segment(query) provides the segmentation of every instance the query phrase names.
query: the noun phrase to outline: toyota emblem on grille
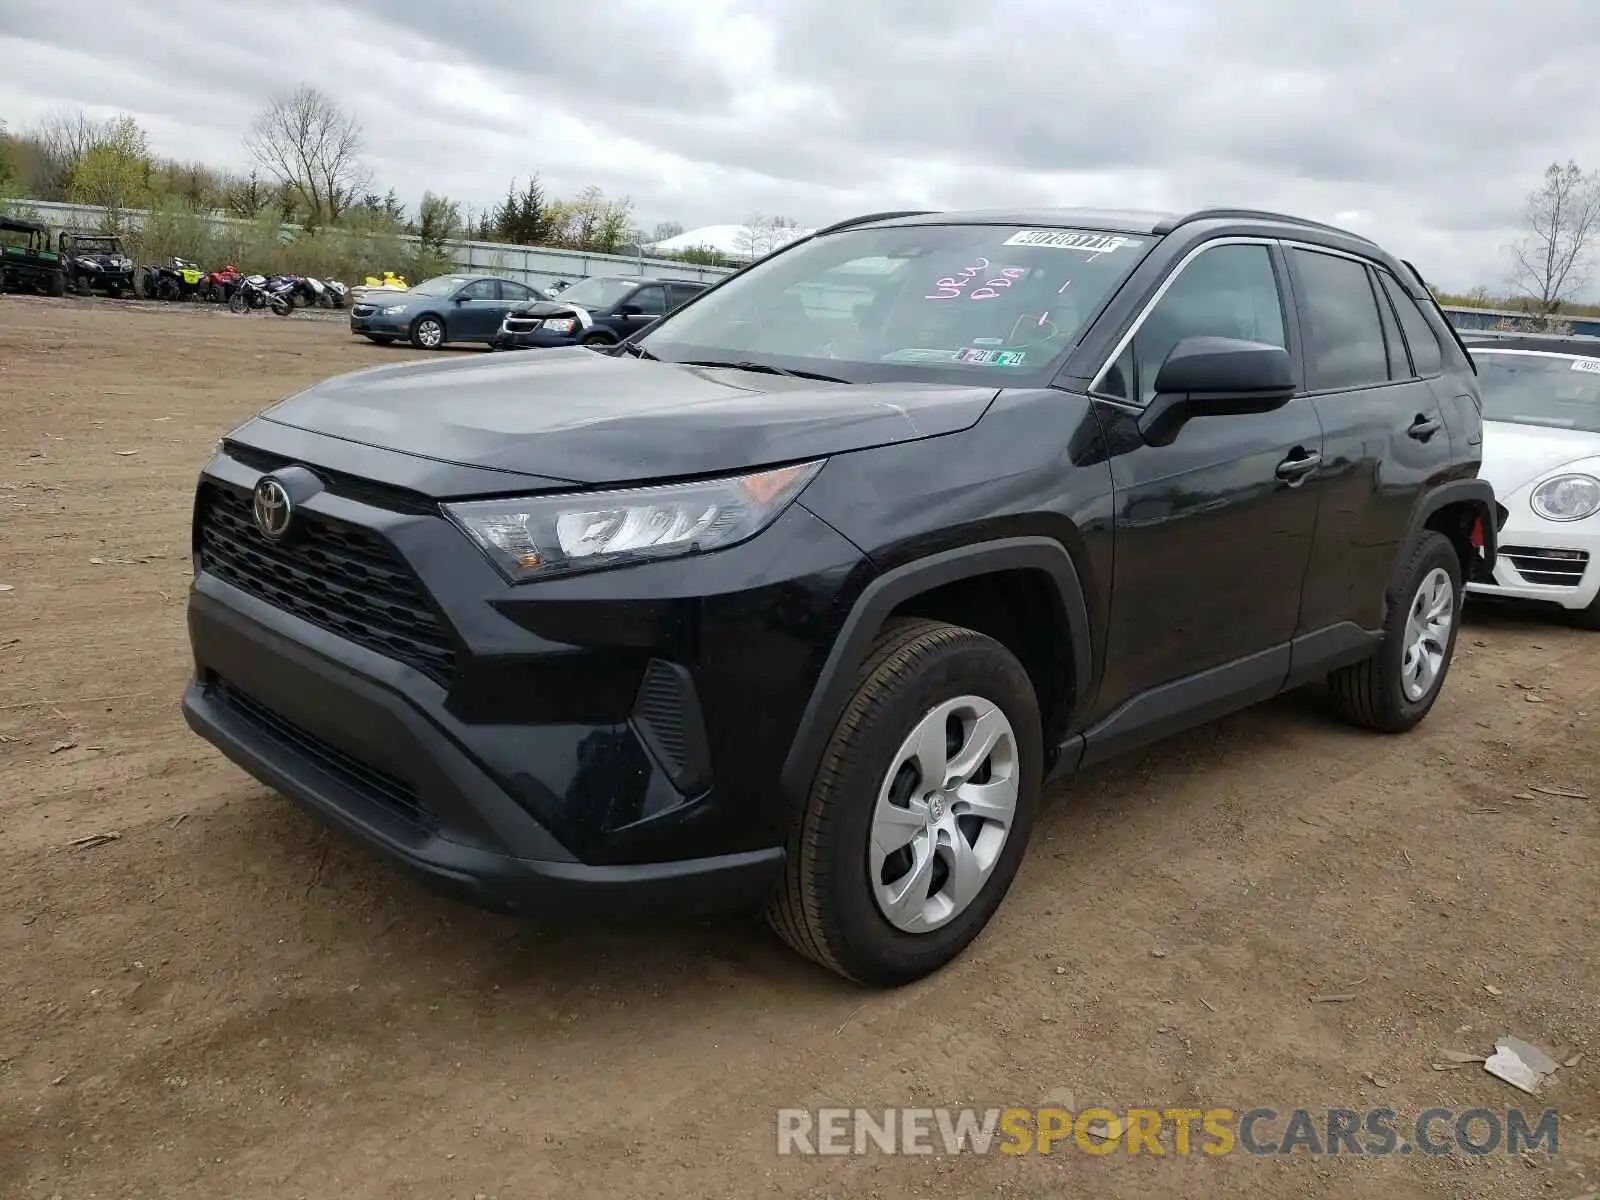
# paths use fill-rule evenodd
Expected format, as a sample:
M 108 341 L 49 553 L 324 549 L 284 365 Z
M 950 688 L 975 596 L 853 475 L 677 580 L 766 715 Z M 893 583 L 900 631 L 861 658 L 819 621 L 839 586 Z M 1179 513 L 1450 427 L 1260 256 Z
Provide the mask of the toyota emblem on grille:
M 286 488 L 276 478 L 266 477 L 258 482 L 254 490 L 252 509 L 255 524 L 263 536 L 272 541 L 279 541 L 288 533 L 293 513 L 293 503 Z

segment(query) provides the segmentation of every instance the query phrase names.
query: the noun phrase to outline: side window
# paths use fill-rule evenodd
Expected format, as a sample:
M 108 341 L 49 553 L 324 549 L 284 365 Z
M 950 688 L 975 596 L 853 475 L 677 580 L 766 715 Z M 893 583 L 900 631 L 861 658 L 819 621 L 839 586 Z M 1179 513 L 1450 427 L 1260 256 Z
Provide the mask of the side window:
M 1389 382 L 1389 366 L 1381 319 L 1367 268 L 1356 260 L 1318 252 L 1297 249 L 1293 251 L 1303 290 L 1308 331 L 1306 351 L 1308 386 L 1311 390 L 1360 388 Z
M 1418 305 L 1393 277 L 1383 270 L 1377 273 L 1383 287 L 1400 319 L 1416 374 L 1425 377 L 1440 374 L 1443 368 L 1443 354 L 1438 338 Z
M 1162 363 L 1182 339 L 1198 336 L 1228 337 L 1264 342 L 1287 348 L 1284 312 L 1269 248 L 1258 244 L 1229 244 L 1208 249 L 1189 262 L 1144 320 L 1127 353 L 1107 374 L 1105 391 L 1112 395 L 1113 378 L 1120 375 L 1122 387 L 1141 404 L 1148 404 L 1154 395 L 1156 377 Z
M 481 279 L 473 282 L 465 287 L 460 294 L 465 300 L 493 300 L 498 299 L 498 281 L 493 279 Z
M 1389 379 L 1397 381 L 1411 379 L 1413 374 L 1403 338 L 1392 306 L 1380 295 L 1378 299 L 1378 306 L 1387 352 Z M 1376 278 L 1380 274 L 1374 270 L 1373 274 Z
M 534 299 L 533 291 L 525 286 L 511 281 L 501 281 L 501 299 L 513 302 L 519 302 Z
M 652 285 L 641 288 L 632 295 L 626 303 L 636 306 L 642 315 L 662 315 L 666 310 L 665 288 L 659 285 Z
M 683 305 L 700 293 L 703 289 L 697 286 L 689 285 L 672 285 L 670 289 L 670 300 L 673 308 Z

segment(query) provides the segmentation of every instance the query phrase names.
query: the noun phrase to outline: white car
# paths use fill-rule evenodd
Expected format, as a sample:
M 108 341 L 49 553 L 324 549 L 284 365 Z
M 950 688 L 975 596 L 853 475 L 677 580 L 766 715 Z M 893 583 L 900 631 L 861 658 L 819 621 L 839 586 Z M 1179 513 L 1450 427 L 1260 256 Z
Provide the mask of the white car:
M 1564 337 L 1513 337 L 1468 341 L 1479 370 L 1484 419 L 1482 477 L 1493 485 L 1498 502 L 1509 512 L 1499 532 L 1499 552 L 1493 582 L 1468 583 L 1468 593 L 1546 602 L 1573 612 L 1585 627 L 1600 629 L 1600 339 Z

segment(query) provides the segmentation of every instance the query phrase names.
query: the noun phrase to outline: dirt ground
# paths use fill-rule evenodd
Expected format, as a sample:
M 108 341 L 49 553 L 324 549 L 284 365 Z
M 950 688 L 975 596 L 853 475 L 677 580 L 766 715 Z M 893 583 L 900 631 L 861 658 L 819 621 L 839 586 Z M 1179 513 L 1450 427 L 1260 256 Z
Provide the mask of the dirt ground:
M 351 340 L 341 322 L 131 303 L 0 299 L 0 713 L 0 1197 L 258 1197 L 885 1196 L 1573 1197 L 1600 1187 L 1600 821 L 1595 802 L 1550 792 L 1600 792 L 1600 638 L 1532 614 L 1470 610 L 1453 673 L 1435 713 L 1412 737 L 1376 738 L 1333 724 L 1312 694 L 1294 695 L 1082 776 L 1051 798 L 1016 886 L 992 927 L 964 959 L 935 978 L 892 994 L 865 993 L 797 961 L 753 921 L 600 929 L 493 918 L 427 894 L 238 772 L 184 728 L 176 704 L 189 668 L 184 627 L 191 487 L 217 436 L 267 403 L 330 374 L 411 354 Z M 1079 1105 L 1395 1109 L 1404 1123 L 1426 1108 L 1561 1111 L 1557 1155 L 1352 1158 L 985 1156 L 798 1158 L 775 1153 L 778 1107 L 1035 1104 L 1065 1098 Z M 1507 1032 L 1583 1058 L 1531 1098 L 1470 1065 L 1435 1071 L 1441 1047 L 1485 1054 Z

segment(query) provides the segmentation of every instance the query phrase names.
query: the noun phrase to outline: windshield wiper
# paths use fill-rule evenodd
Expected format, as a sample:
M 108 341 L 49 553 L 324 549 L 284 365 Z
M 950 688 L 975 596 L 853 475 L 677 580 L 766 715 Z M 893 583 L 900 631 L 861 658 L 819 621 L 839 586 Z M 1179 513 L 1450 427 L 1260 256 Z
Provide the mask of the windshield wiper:
M 652 361 L 660 361 L 658 357 L 640 345 L 633 343 L 625 342 L 620 344 L 620 349 L 636 357 Z
M 849 380 L 817 372 L 789 369 L 770 364 L 751 361 L 692 360 L 682 362 L 678 365 L 683 365 L 740 370 L 761 373 L 770 373 L 789 377 L 807 379 L 833 383 L 848 384 Z

